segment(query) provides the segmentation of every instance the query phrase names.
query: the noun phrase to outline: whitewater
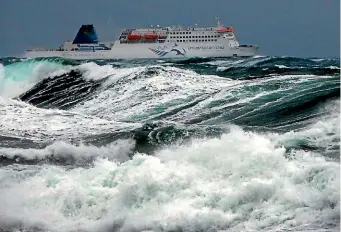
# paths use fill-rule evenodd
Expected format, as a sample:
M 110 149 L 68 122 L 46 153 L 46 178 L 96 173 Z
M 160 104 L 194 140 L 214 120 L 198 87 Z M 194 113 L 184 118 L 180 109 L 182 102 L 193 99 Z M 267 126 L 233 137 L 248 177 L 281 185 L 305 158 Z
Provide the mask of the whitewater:
M 102 60 L 74 61 L 58 58 L 23 59 L 12 57 L 0 59 L 0 231 L 123 231 L 302 231 L 340 231 L 340 59 L 256 56 L 251 58 L 200 58 L 180 60 Z

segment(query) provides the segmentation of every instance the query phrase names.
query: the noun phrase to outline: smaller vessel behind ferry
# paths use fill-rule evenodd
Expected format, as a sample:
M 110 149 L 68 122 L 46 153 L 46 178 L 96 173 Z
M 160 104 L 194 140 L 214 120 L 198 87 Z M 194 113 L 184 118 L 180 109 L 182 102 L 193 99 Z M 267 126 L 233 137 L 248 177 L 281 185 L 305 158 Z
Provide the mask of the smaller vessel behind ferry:
M 158 59 L 202 57 L 223 57 L 240 56 L 244 57 L 255 56 L 259 47 L 255 45 L 241 45 L 237 39 L 233 27 L 226 27 L 221 24 L 219 19 L 217 19 L 217 26 L 173 27 L 156 27 L 127 29 L 122 31 L 117 40 L 105 42 L 100 42 L 93 25 L 82 25 L 73 41 L 66 41 L 63 45 L 56 49 L 37 49 L 27 50 L 25 56 L 29 58 L 46 57 L 60 57 L 79 60 L 84 59 Z

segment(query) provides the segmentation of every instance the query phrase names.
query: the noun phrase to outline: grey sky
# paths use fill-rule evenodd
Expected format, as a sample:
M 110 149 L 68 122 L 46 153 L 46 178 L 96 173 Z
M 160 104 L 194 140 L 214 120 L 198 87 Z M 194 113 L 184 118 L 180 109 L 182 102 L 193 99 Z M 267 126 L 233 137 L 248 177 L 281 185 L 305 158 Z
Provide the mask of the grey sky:
M 37 47 L 56 47 L 62 44 L 64 40 L 73 40 L 81 24 L 94 24 L 100 40 L 111 40 L 118 34 L 120 29 L 130 27 L 139 27 L 160 24 L 161 26 L 178 25 L 190 26 L 196 23 L 203 24 L 215 24 L 215 17 L 219 17 L 224 24 L 233 26 L 241 43 L 250 43 L 260 45 L 260 53 L 266 55 L 316 57 L 340 57 L 340 0 L 190 0 L 131 0 L 127 1 L 121 0 L 1 0 L 0 15 L 0 56 L 10 56 L 21 55 L 25 49 Z

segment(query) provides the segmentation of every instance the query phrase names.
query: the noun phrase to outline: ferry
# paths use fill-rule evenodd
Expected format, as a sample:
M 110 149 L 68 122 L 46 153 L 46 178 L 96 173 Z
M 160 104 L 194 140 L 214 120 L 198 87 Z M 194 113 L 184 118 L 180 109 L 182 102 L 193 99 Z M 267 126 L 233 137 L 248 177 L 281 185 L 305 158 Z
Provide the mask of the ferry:
M 240 44 L 232 27 L 227 27 L 221 24 L 219 19 L 217 19 L 217 24 L 213 26 L 200 26 L 196 25 L 192 27 L 172 26 L 174 27 L 160 27 L 158 24 L 156 27 L 124 29 L 115 41 L 99 42 L 97 34 L 93 25 L 82 25 L 73 41 L 66 41 L 61 47 L 54 49 L 36 49 L 26 50 L 25 57 L 29 58 L 48 57 L 60 57 L 78 60 L 101 59 L 165 59 L 182 58 L 205 57 L 248 57 L 257 55 L 259 46 L 255 45 L 242 45 Z

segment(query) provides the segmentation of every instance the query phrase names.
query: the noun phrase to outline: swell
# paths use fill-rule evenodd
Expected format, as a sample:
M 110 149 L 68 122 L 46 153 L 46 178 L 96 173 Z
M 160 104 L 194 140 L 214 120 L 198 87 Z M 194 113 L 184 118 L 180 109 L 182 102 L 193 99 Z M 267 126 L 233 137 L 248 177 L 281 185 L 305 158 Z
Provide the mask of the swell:
M 265 67 L 267 66 L 280 65 L 284 65 L 292 67 L 313 67 L 320 66 L 324 67 L 331 66 L 339 66 L 339 58 L 327 58 L 323 59 L 319 58 L 306 58 L 290 57 L 286 57 L 256 56 L 257 57 L 247 58 L 248 59 L 235 57 L 233 58 L 203 58 L 199 57 L 180 60 L 166 60 L 167 63 L 177 64 L 179 65 L 202 64 L 215 65 L 214 62 L 218 61 L 219 63 L 235 65 L 237 64 L 245 67 L 252 65 Z
M 47 77 L 35 85 L 29 90 L 19 96 L 19 99 L 39 107 L 50 108 L 69 109 L 73 106 L 90 98 L 101 86 L 109 77 L 102 77 L 95 80 L 85 80 L 81 71 L 74 69 L 67 73 L 52 77 Z M 249 80 L 256 79 L 262 80 L 260 79 L 275 77 L 280 74 L 283 75 L 297 75 L 336 76 L 340 72 L 334 69 L 322 68 L 307 70 L 296 72 L 289 68 L 288 67 L 288 72 L 286 68 L 273 68 L 266 70 L 259 67 L 253 67 L 247 68 L 243 68 L 229 68 L 228 70 L 224 71 L 226 75 L 221 75 L 235 79 L 245 79 Z M 156 68 L 152 67 L 145 70 L 145 71 L 137 75 L 135 78 L 127 80 L 131 82 L 137 79 L 144 78 L 151 78 L 160 74 L 161 68 Z M 339 96 L 336 89 L 332 94 L 326 95 L 332 98 Z M 328 85 L 326 91 L 329 92 Z M 119 82 L 128 82 L 123 80 Z M 281 70 L 277 72 L 273 70 Z
M 210 58 L 195 58 L 171 62 L 170 63 L 174 65 L 193 70 L 204 75 L 215 75 L 223 77 L 227 77 L 240 80 L 254 79 L 277 75 L 315 75 L 320 76 L 331 75 L 333 76 L 340 75 L 340 68 L 339 59 L 322 59 L 286 57 L 262 57 L 260 58 L 247 59 L 235 58 L 225 58 L 220 59 Z
M 228 68 L 220 73 L 218 72 L 216 73 L 220 76 L 230 77 L 234 79 L 253 79 L 272 76 L 277 75 L 312 75 L 321 76 L 332 75 L 332 76 L 340 74 L 340 70 L 335 69 L 326 67 L 317 67 L 307 68 L 301 67 L 303 68 L 291 67 L 266 67 L 268 68 L 260 67 L 252 67 L 244 68 L 236 67 Z
M 318 117 L 329 112 L 322 112 L 317 114 L 316 111 L 320 107 L 327 102 L 340 98 L 340 88 L 339 86 L 340 82 L 335 80 L 335 82 L 330 83 L 319 86 L 313 86 L 313 87 L 299 92 L 285 98 L 278 102 L 253 110 L 251 114 L 245 114 L 241 117 L 237 117 L 231 122 L 241 125 L 257 126 L 261 125 L 270 128 L 290 126 L 290 129 L 298 129 L 299 123 L 305 121 L 310 118 Z M 295 128 L 292 124 L 296 124 Z
M 44 79 L 28 91 L 23 94 L 19 96 L 19 99 L 26 102 L 39 107 L 45 108 L 49 108 L 68 109 L 77 104 L 91 97 L 91 96 L 101 85 L 106 79 L 96 80 L 84 80 L 80 71 L 76 70 L 72 70 L 69 72 L 52 78 L 50 77 Z
M 340 97 L 340 78 L 335 76 L 339 73 L 339 69 L 323 67 L 301 68 L 281 68 L 277 67 L 265 68 L 263 67 L 283 62 L 287 65 L 310 64 L 322 63 L 327 66 L 336 61 L 324 60 L 318 62 L 306 59 L 292 58 L 268 58 L 242 60 L 237 58 L 239 67 L 231 67 L 224 71 L 229 76 L 242 81 L 233 86 L 225 88 L 213 87 L 211 92 L 206 93 L 204 88 L 201 94 L 191 93 L 185 87 L 182 92 L 187 94 L 191 100 L 177 105 L 165 103 L 155 108 L 147 118 L 142 120 L 136 114 L 135 121 L 151 122 L 157 120 L 171 120 L 180 121 L 186 124 L 219 124 L 232 123 L 243 126 L 289 130 L 303 128 L 311 119 L 317 117 L 324 113 L 315 113 L 316 109 L 323 103 Z M 172 93 L 175 97 L 182 94 L 177 87 L 165 79 L 165 83 L 158 81 L 159 77 L 177 78 L 174 74 L 181 76 L 185 75 L 190 80 L 194 78 L 201 82 L 206 81 L 208 76 L 196 77 L 196 72 L 189 72 L 185 69 L 171 69 L 166 66 L 150 66 L 144 67 L 139 71 L 129 71 L 134 75 L 128 76 L 119 74 L 134 69 L 115 69 L 108 67 L 111 72 L 101 72 L 95 71 L 105 66 L 87 66 L 85 70 L 76 65 L 71 71 L 52 77 L 47 77 L 36 84 L 29 90 L 19 96 L 19 99 L 33 105 L 43 108 L 56 108 L 66 110 L 70 110 L 98 96 L 105 91 L 109 93 L 104 101 L 108 101 L 107 108 L 117 108 L 119 114 L 119 108 L 125 108 L 118 100 L 111 105 L 110 98 L 124 98 L 127 93 L 126 90 L 120 93 L 122 89 L 128 89 L 134 85 L 138 88 L 133 94 L 143 95 L 140 99 L 136 99 L 130 105 L 126 102 L 127 107 L 133 109 L 137 106 L 146 105 L 145 99 L 157 98 Z M 200 58 L 180 61 L 174 61 L 173 64 L 189 65 L 196 64 L 205 64 L 218 61 L 212 58 L 206 59 Z M 164 90 L 149 91 L 151 82 L 161 85 L 170 85 Z M 205 105 L 202 112 L 187 114 L 201 105 Z M 298 70 L 301 75 L 284 75 L 289 70 Z M 107 85 L 102 85 L 113 75 L 121 75 Z M 229 97 L 219 99 L 214 96 L 224 92 L 228 93 Z M 85 71 L 91 72 L 92 78 L 85 77 Z M 99 110 L 95 110 L 97 117 L 103 118 Z M 206 105 L 202 102 L 211 98 L 212 102 Z M 220 60 L 221 61 L 236 61 L 232 59 Z M 229 78 L 221 83 L 229 83 Z M 86 106 L 96 109 L 96 105 Z M 180 115 L 185 115 L 186 119 L 180 118 Z M 249 68 L 248 63 L 253 63 Z M 163 108 L 163 112 L 157 113 Z M 109 114 L 109 119 L 113 119 Z M 63 62 L 67 61 L 57 60 Z
M 193 116 L 185 120 L 185 124 L 195 124 L 222 125 L 228 122 L 245 127 L 264 130 L 276 130 L 284 132 L 296 129 L 303 128 L 313 120 L 319 117 L 331 113 L 328 111 L 324 112 L 319 110 L 321 106 L 327 103 L 340 98 L 340 80 L 338 77 L 332 78 L 316 78 L 312 77 L 303 82 L 298 79 L 293 77 L 288 79 L 267 80 L 259 82 L 251 82 L 247 83 L 243 82 L 233 89 L 227 89 L 225 96 L 219 98 L 212 96 L 212 100 L 203 107 L 198 108 Z
M 130 159 L 137 154 L 145 154 L 153 156 L 154 154 L 163 149 L 170 149 L 185 145 L 190 145 L 194 139 L 218 139 L 234 130 L 235 126 L 228 125 L 224 126 L 190 125 L 183 125 L 159 121 L 152 123 L 146 123 L 141 127 L 129 131 L 101 133 L 82 137 L 77 139 L 69 138 L 68 141 L 54 141 L 42 143 L 35 143 L 29 140 L 24 142 L 14 138 L 9 138 L 13 141 L 5 146 L 4 141 L 9 141 L 9 139 L 4 137 L 1 143 L 0 156 L 0 166 L 5 166 L 14 164 L 37 165 L 51 164 L 74 167 L 85 166 L 91 166 L 98 157 L 109 158 L 109 160 L 115 160 L 124 154 L 124 160 Z M 319 153 L 338 161 L 339 155 L 339 139 L 338 123 L 340 119 L 336 112 L 332 111 L 319 115 L 319 119 L 314 123 L 307 126 L 303 129 L 287 132 L 272 130 L 267 130 L 266 128 L 258 129 L 246 126 L 243 126 L 245 133 L 257 133 L 265 135 L 272 140 L 276 147 L 281 147 L 285 149 L 285 156 L 290 157 L 294 151 L 301 150 L 315 152 Z M 336 101 L 334 106 L 340 102 Z

